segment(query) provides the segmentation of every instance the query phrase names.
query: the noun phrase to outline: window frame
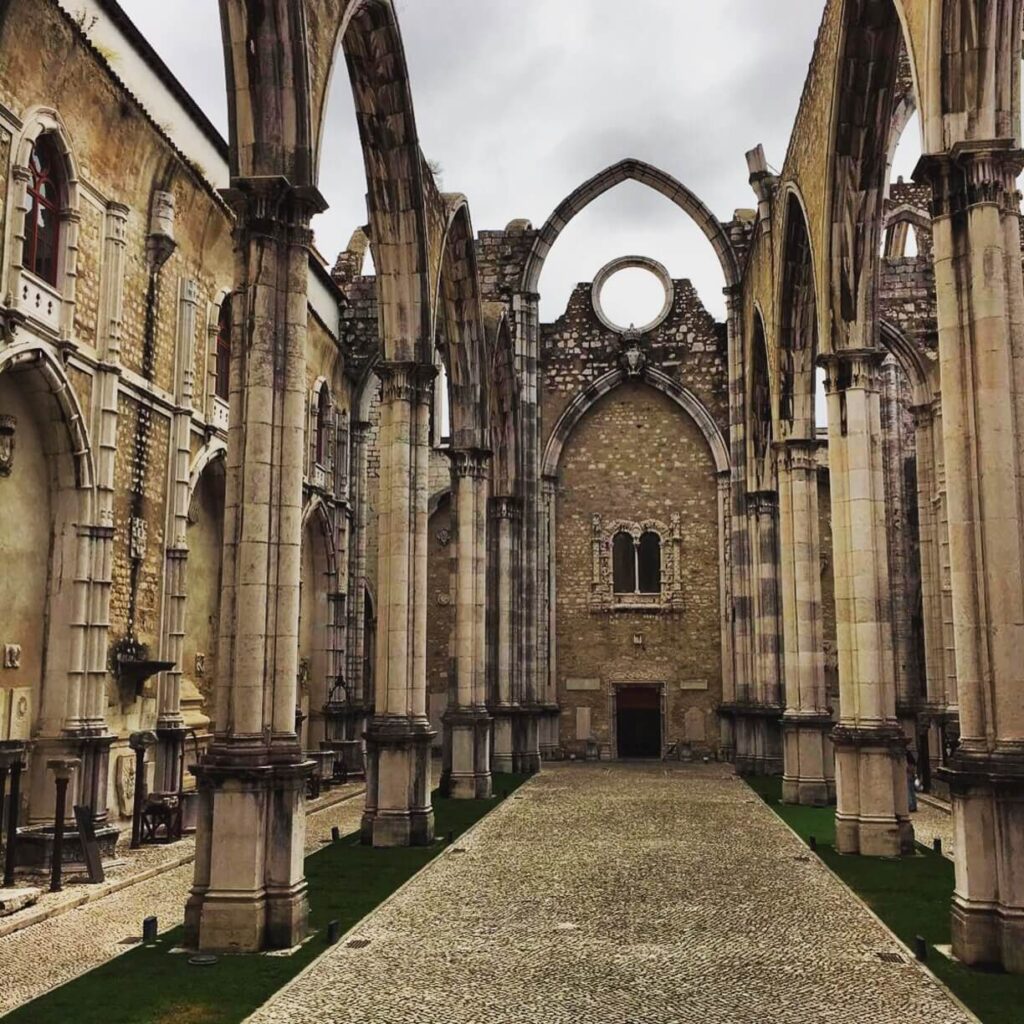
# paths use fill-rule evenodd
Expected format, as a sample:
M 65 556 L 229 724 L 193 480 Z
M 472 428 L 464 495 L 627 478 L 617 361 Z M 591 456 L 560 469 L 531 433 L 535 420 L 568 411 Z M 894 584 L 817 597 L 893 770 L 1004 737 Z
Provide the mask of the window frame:
M 590 605 L 592 612 L 627 611 L 651 613 L 675 612 L 683 610 L 681 516 L 672 514 L 669 524 L 652 519 L 635 522 L 615 519 L 606 523 L 600 513 L 592 516 L 593 572 Z M 646 535 L 657 538 L 659 590 L 641 590 L 641 542 Z M 615 547 L 619 545 L 621 554 L 621 536 L 627 536 L 633 547 L 632 591 L 618 589 L 624 579 L 615 577 Z
M 42 132 L 33 142 L 28 162 L 29 178 L 26 188 L 28 206 L 25 216 L 22 268 L 39 280 L 55 289 L 59 289 L 62 239 L 64 235 L 63 222 L 67 184 L 63 156 L 50 131 Z M 41 273 L 38 265 L 40 232 L 37 212 L 40 207 L 48 211 L 52 217 L 47 231 L 52 235 L 50 243 L 51 274 Z M 43 186 L 48 183 L 52 186 L 56 199 L 49 199 L 43 193 Z M 46 170 L 44 174 L 37 171 L 37 163 Z M 43 154 L 49 159 L 44 165 Z

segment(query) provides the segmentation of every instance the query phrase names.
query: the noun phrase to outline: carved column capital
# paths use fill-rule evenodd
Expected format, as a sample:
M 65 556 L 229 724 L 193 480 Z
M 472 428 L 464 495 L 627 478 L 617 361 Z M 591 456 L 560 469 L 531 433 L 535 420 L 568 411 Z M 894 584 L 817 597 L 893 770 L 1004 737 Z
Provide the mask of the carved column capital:
M 373 369 L 381 382 L 381 401 L 427 402 L 432 399 L 434 382 L 438 370 L 432 365 L 409 361 L 379 361 Z
M 915 181 L 929 184 L 932 189 L 931 213 L 933 217 L 950 216 L 978 204 L 996 204 L 1006 213 L 1018 214 L 1020 197 L 1017 187 L 1017 179 L 1024 169 L 1024 150 L 1016 149 L 1011 139 L 975 140 L 957 143 L 947 153 L 923 155 L 914 172 Z
M 234 177 L 229 188 L 221 190 L 220 194 L 236 214 L 238 231 L 242 236 L 261 236 L 307 247 L 312 246 L 312 234 L 309 225 L 313 215 L 327 209 L 327 203 L 317 189 L 311 186 L 294 186 L 283 176 Z
M 778 495 L 776 491 L 769 490 L 747 491 L 746 498 L 748 511 L 758 517 L 770 517 L 776 515 L 778 511 Z
M 817 455 L 819 447 L 819 443 L 816 438 L 796 437 L 776 442 L 772 445 L 776 458 L 776 463 L 780 473 L 797 471 L 808 472 L 816 472 L 818 464 Z
M 522 499 L 512 496 L 494 496 L 489 499 L 489 515 L 492 520 L 503 520 L 518 521 L 522 514 Z
M 880 367 L 888 354 L 882 349 L 873 347 L 843 349 L 819 356 L 817 362 L 825 371 L 825 389 L 827 396 L 852 390 L 878 391 L 879 386 Z
M 487 477 L 492 454 L 488 449 L 469 448 L 467 449 L 450 449 L 446 453 L 451 463 L 452 475 L 455 479 L 483 479 Z

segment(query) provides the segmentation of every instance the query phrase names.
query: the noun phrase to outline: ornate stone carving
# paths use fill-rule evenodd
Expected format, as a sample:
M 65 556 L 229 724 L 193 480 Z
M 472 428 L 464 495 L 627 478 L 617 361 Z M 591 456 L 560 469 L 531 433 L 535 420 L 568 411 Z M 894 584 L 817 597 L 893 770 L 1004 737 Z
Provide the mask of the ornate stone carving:
M 647 358 L 641 346 L 639 333 L 631 325 L 630 329 L 622 333 L 619 339 L 620 347 L 619 362 L 621 367 L 628 377 L 640 377 L 647 364 Z
M 9 476 L 13 469 L 15 442 L 15 435 L 17 420 L 13 415 L 0 415 L 0 476 Z
M 668 524 L 654 519 L 631 521 L 616 519 L 606 523 L 600 513 L 592 516 L 592 576 L 590 606 L 593 612 L 620 610 L 679 612 L 684 608 L 682 577 L 682 536 L 681 515 L 673 513 Z M 637 544 L 644 533 L 656 533 L 661 538 L 661 592 L 656 594 L 617 595 L 614 591 L 614 583 L 612 559 L 614 537 L 621 532 L 629 533 Z

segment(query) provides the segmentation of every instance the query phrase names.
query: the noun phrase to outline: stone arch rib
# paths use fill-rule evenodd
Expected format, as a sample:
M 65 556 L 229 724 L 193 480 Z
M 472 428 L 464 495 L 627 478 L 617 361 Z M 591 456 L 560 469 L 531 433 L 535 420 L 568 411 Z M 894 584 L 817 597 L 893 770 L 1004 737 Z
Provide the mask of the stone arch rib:
M 543 456 L 542 473 L 546 478 L 557 474 L 563 450 L 578 423 L 595 404 L 621 384 L 630 379 L 623 369 L 615 369 L 601 377 L 575 396 L 555 423 Z M 711 414 L 695 395 L 666 374 L 656 369 L 646 368 L 641 378 L 645 383 L 668 396 L 693 419 L 707 442 L 719 474 L 727 473 L 730 467 L 728 449 L 725 439 Z
M 632 180 L 652 188 L 674 203 L 695 222 L 709 240 L 720 262 L 727 286 L 739 285 L 740 275 L 738 260 L 723 225 L 696 195 L 671 175 L 653 166 L 636 159 L 626 159 L 605 169 L 581 185 L 562 201 L 546 222 L 535 241 L 524 270 L 522 291 L 536 294 L 544 263 L 557 238 L 572 219 L 597 198 L 624 181 Z

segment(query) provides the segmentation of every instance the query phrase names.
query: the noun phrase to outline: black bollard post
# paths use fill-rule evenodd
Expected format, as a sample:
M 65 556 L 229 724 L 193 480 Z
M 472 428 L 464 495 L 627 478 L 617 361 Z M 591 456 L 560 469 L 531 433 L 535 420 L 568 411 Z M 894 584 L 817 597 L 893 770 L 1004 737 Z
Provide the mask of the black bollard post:
M 8 888 L 14 885 L 15 851 L 17 840 L 17 830 L 20 811 L 20 780 L 24 765 L 22 761 L 15 761 L 11 766 L 11 782 L 7 821 L 5 856 L 3 879 L 3 887 Z
M 447 840 L 449 845 L 454 842 L 454 832 L 449 830 Z
M 56 781 L 56 807 L 52 855 L 50 892 L 57 892 L 62 890 L 62 868 L 63 848 L 67 795 L 67 791 L 70 779 L 66 776 L 58 775 Z
M 816 836 L 810 835 L 808 839 L 809 847 L 812 852 L 817 852 L 817 845 Z
M 920 962 L 926 962 L 927 958 L 927 945 L 925 940 L 922 936 L 918 935 L 914 939 L 914 952 L 916 959 Z
M 338 942 L 341 933 L 339 921 L 335 919 L 328 922 L 327 928 L 326 941 L 328 945 L 332 945 Z
M 141 835 L 142 813 L 145 796 L 145 747 L 140 745 L 135 749 L 136 759 L 133 805 L 131 849 L 138 849 L 141 845 Z
M 941 837 L 933 837 L 933 851 L 938 854 L 942 854 L 942 841 Z
M 339 841 L 340 837 L 340 830 L 339 826 L 332 826 L 331 833 L 331 839 L 335 842 Z
M 143 919 L 143 944 L 152 944 L 156 943 L 158 935 L 158 920 L 156 916 L 149 916 Z

